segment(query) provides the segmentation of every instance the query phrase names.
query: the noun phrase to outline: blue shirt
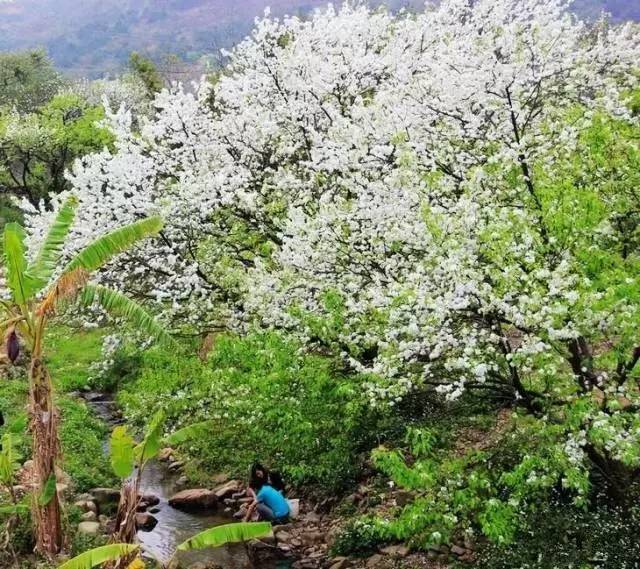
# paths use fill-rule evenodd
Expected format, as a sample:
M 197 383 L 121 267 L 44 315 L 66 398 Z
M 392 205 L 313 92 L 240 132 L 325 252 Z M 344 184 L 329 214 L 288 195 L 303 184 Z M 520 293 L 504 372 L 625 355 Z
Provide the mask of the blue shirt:
M 289 506 L 287 501 L 280 492 L 269 485 L 264 484 L 256 496 L 258 501 L 264 504 L 271 509 L 276 518 L 282 518 L 289 515 Z

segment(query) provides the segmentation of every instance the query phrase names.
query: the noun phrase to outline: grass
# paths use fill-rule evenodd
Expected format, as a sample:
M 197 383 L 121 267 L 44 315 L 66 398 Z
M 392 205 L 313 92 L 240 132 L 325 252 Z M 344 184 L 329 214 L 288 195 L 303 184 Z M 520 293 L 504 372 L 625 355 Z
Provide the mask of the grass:
M 51 329 L 47 337 L 46 354 L 49 370 L 58 391 L 57 397 L 62 419 L 60 432 L 63 454 L 63 469 L 71 476 L 76 490 L 81 492 L 95 486 L 106 486 L 116 483 L 108 461 L 103 450 L 103 442 L 108 434 L 103 424 L 95 418 L 84 402 L 65 394 L 85 387 L 89 381 L 91 364 L 100 358 L 103 332 L 95 330 L 83 331 L 64 326 L 56 326 Z M 23 375 L 14 379 L 0 381 L 0 407 L 9 423 L 25 413 L 28 388 L 26 377 Z M 24 451 L 28 452 L 28 441 Z

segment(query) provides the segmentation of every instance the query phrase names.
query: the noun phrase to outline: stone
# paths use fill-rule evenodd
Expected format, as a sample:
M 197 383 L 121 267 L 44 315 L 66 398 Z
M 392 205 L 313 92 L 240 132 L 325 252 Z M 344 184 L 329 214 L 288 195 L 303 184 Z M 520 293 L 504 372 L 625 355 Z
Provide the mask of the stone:
M 88 511 L 82 515 L 81 518 L 84 521 L 97 521 L 97 516 L 95 512 L 91 511 Z
M 381 553 L 388 556 L 396 558 L 406 558 L 409 554 L 409 550 L 407 546 L 401 545 L 391 545 L 381 549 Z
M 177 493 L 169 499 L 169 505 L 177 509 L 184 510 L 199 510 L 212 509 L 216 507 L 218 502 L 217 497 L 213 491 L 206 489 L 189 489 Z
M 217 487 L 213 490 L 219 501 L 230 497 L 234 494 L 238 493 L 243 487 L 243 483 L 238 480 L 231 480 L 222 485 Z
M 148 494 L 140 497 L 137 508 L 137 512 L 144 512 L 149 508 L 157 505 L 160 503 L 160 499 L 156 496 L 152 494 Z
M 84 493 L 77 496 L 76 497 L 77 500 L 86 502 L 91 501 L 91 502 L 95 501 L 95 497 L 91 494 L 87 493 Z
M 397 506 L 403 507 L 414 501 L 414 495 L 410 492 L 403 490 L 399 490 L 394 493 L 394 498 Z
M 147 532 L 152 531 L 155 527 L 157 525 L 158 521 L 154 516 L 149 513 L 136 513 L 136 529 Z
M 187 485 L 189 481 L 187 476 L 183 475 L 176 480 L 175 485 L 178 487 L 186 486 Z
M 165 462 L 169 461 L 174 453 L 174 449 L 170 448 L 171 447 L 168 447 L 161 449 L 158 455 L 158 460 Z
M 92 501 L 86 501 L 85 504 L 85 508 L 87 511 L 91 511 L 96 513 L 97 515 L 98 509 L 96 503 Z
M 94 402 L 105 401 L 106 399 L 106 394 L 97 392 L 89 392 L 84 395 L 84 399 L 89 402 Z
M 223 473 L 217 473 L 219 474 L 215 474 L 212 478 L 212 482 L 217 485 L 221 485 L 226 483 L 229 479 L 229 476 Z
M 105 515 L 100 515 L 98 518 L 99 523 L 104 526 L 109 522 L 109 517 Z
M 366 567 L 372 569 L 376 569 L 383 561 L 383 556 L 379 554 L 375 554 L 369 558 L 366 563 Z
M 303 542 L 308 545 L 316 544 L 321 543 L 325 540 L 325 535 L 323 532 L 315 531 L 309 531 L 301 534 L 301 538 Z
M 184 466 L 184 462 L 180 461 L 174 461 L 170 463 L 168 467 L 169 471 L 173 472 L 177 472 L 183 468 Z
M 99 532 L 101 527 L 99 523 L 94 521 L 82 521 L 78 526 L 78 532 L 83 534 L 90 535 L 97 535 Z
M 161 510 L 162 509 L 158 507 L 154 507 L 150 509 L 149 508 L 149 513 L 154 514 L 156 514 L 160 512 Z
M 467 554 L 466 549 L 465 549 L 457 545 L 452 545 L 450 549 L 450 551 L 453 555 L 460 556 Z
M 272 565 L 277 562 L 287 558 L 288 554 L 277 547 L 259 540 L 251 540 L 247 545 L 250 562 L 251 561 L 254 567 L 267 567 Z
M 290 542 L 292 538 L 291 534 L 285 531 L 277 532 L 276 536 L 279 542 L 288 543 Z
M 349 559 L 345 557 L 336 557 L 335 559 L 334 557 L 332 564 L 330 565 L 330 569 L 345 569 L 349 567 L 351 563 Z
M 106 505 L 117 505 L 120 499 L 120 490 L 111 488 L 95 488 L 90 491 L 94 498 L 94 500 L 98 505 L 99 509 L 100 508 Z

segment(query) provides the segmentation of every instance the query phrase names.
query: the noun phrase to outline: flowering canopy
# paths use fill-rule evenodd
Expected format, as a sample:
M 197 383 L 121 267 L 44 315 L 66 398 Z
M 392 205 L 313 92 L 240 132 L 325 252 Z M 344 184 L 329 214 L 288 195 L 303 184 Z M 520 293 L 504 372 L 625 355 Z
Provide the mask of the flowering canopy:
M 373 401 L 396 401 L 417 385 L 432 384 L 452 399 L 467 389 L 489 389 L 540 413 L 542 403 L 600 387 L 624 385 L 639 356 L 637 332 L 637 233 L 630 213 L 637 207 L 637 142 L 620 142 L 617 151 L 626 155 L 625 166 L 613 163 L 607 147 L 618 139 L 612 129 L 635 128 L 627 98 L 639 80 L 635 62 L 640 38 L 634 26 L 585 25 L 567 12 L 564 0 L 445 0 L 419 14 L 394 14 L 359 6 L 330 7 L 305 21 L 295 18 L 258 20 L 252 35 L 229 53 L 230 63 L 215 79 L 203 80 L 191 93 L 178 86 L 157 94 L 155 116 L 134 129 L 129 108 L 108 112 L 118 151 L 94 154 L 79 161 L 69 176 L 81 204 L 72 247 L 76 249 L 97 233 L 154 213 L 168 220 L 161 237 L 112 264 L 99 278 L 156 303 L 166 318 L 199 330 L 254 321 L 289 329 L 310 342 L 335 350 L 352 368 L 371 373 L 368 388 Z M 49 215 L 35 212 L 29 217 L 33 238 L 39 240 Z M 615 170 L 616 180 L 606 180 L 606 169 Z

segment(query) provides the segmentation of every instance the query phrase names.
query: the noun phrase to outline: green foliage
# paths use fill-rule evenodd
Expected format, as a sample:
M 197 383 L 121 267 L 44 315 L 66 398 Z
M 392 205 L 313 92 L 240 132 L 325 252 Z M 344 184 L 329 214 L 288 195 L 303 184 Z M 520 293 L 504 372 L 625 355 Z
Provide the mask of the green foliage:
M 125 544 L 111 544 L 89 550 L 60 565 L 58 569 L 91 569 L 96 566 L 109 561 L 113 561 L 136 553 L 139 549 L 139 545 Z
M 135 52 L 132 52 L 129 58 L 129 67 L 132 73 L 140 79 L 145 86 L 150 96 L 162 90 L 164 86 L 164 82 L 154 63 L 149 59 Z
M 184 542 L 177 547 L 177 551 L 186 551 L 196 549 L 219 547 L 227 544 L 246 541 L 257 538 L 263 537 L 270 534 L 272 530 L 272 525 L 268 522 L 244 522 L 240 523 L 232 523 L 211 528 L 198 534 Z
M 96 303 L 112 316 L 125 318 L 138 332 L 142 332 L 164 344 L 169 346 L 175 343 L 158 321 L 139 304 L 131 299 L 115 290 L 97 285 L 85 285 L 80 298 L 80 303 L 88 308 Z
M 219 335 L 206 365 L 194 357 L 187 357 L 163 350 L 154 350 L 143 354 L 139 378 L 125 386 L 118 396 L 125 414 L 138 425 L 143 426 L 151 410 L 162 408 L 166 413 L 169 427 L 178 429 L 205 421 L 209 425 L 205 436 L 187 437 L 178 448 L 192 459 L 187 463 L 187 471 L 194 478 L 205 479 L 222 470 L 236 476 L 245 477 L 251 462 L 258 460 L 282 471 L 288 483 L 331 493 L 344 489 L 353 483 L 370 448 L 378 442 L 383 417 L 367 409 L 360 397 L 357 378 L 343 377 L 336 373 L 331 360 L 317 356 L 300 354 L 298 345 L 273 332 L 240 338 L 228 335 Z
M 28 272 L 36 278 L 43 286 L 47 284 L 57 266 L 67 236 L 75 218 L 75 209 L 78 201 L 74 198 L 69 198 L 62 206 L 58 212 L 33 263 L 29 265 Z
M 132 473 L 135 461 L 135 441 L 128 433 L 127 426 L 116 426 L 111 434 L 110 447 L 111 465 L 115 474 L 120 478 L 126 478 Z
M 63 420 L 61 424 L 60 433 L 64 459 L 63 468 L 72 478 L 74 482 L 74 488 L 80 493 L 96 486 L 111 487 L 116 481 L 111 470 L 109 461 L 104 452 L 103 443 L 107 434 L 104 424 L 98 420 L 85 404 L 71 399 L 64 398 L 60 402 Z
M 47 340 L 49 348 L 46 355 L 48 365 L 54 380 L 62 392 L 67 392 L 81 390 L 90 384 L 91 372 L 91 366 L 100 359 L 104 334 L 104 330 L 94 329 L 80 329 L 58 323 L 48 329 Z
M 48 202 L 50 193 L 59 193 L 68 187 L 64 174 L 76 158 L 111 146 L 114 136 L 99 124 L 104 117 L 104 109 L 100 106 L 91 106 L 75 94 L 59 94 L 37 108 L 27 112 L 19 112 L 14 109 L 0 110 L 0 185 L 13 195 L 25 197 L 36 207 L 41 198 Z
M 601 504 L 589 510 L 574 508 L 567 504 L 552 501 L 528 516 L 512 545 L 504 546 L 487 544 L 482 549 L 474 567 L 478 569 L 511 569 L 515 568 L 538 569 L 574 568 L 579 569 L 633 569 L 637 567 L 640 556 L 640 541 L 637 536 L 640 529 L 640 513 L 636 507 L 630 511 L 621 511 Z
M 364 517 L 351 520 L 341 528 L 332 545 L 331 552 L 333 556 L 354 556 L 365 557 L 370 555 L 377 551 L 389 539 L 384 536 L 387 534 L 385 526 L 383 522 L 374 517 Z
M 53 97 L 62 84 L 62 78 L 54 68 L 51 61 L 43 50 L 32 50 L 21 52 L 10 52 L 0 53 L 0 107 L 15 107 L 21 111 L 32 111 L 44 104 Z
M 56 492 L 56 482 L 57 482 L 55 474 L 52 473 L 46 481 L 40 493 L 37 498 L 39 506 L 45 506 L 50 503 L 54 496 Z
M 100 237 L 79 252 L 70 262 L 65 269 L 65 273 L 77 268 L 82 268 L 88 271 L 94 271 L 102 267 L 117 255 L 130 249 L 141 240 L 158 234 L 162 228 L 163 224 L 161 217 L 154 216 L 123 226 Z

